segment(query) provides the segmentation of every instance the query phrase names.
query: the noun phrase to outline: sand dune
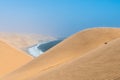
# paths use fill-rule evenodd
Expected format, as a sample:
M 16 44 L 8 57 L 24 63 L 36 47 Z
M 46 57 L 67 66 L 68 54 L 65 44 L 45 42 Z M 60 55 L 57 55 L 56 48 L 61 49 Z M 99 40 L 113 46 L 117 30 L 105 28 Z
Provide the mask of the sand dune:
M 35 77 L 28 80 L 120 80 L 120 38 L 114 41 L 109 42 L 108 44 L 96 49 L 93 51 L 89 53 L 87 53 L 87 54 L 72 61 L 66 64 L 64 64 L 60 66 L 53 69 L 51 69 L 47 71 L 42 74 L 40 74 L 36 75 L 36 79 Z
M 71 74 L 72 71 L 71 70 L 73 70 L 74 73 L 76 69 L 76 68 L 74 69 L 74 64 L 72 67 L 70 67 L 70 72 L 69 72 L 68 65 L 67 64 L 72 61 L 78 58 L 78 60 L 74 62 L 77 68 L 77 62 L 79 62 L 79 60 L 81 65 L 82 63 L 79 59 L 79 57 L 84 56 L 98 48 L 102 46 L 103 46 L 111 41 L 120 37 L 120 29 L 114 28 L 93 28 L 95 29 L 90 29 L 82 31 L 70 37 L 59 44 L 46 52 L 46 53 L 37 58 L 21 68 L 17 70 L 6 76 L 2 79 L 0 80 L 28 80 L 32 78 L 33 78 L 38 75 L 38 79 L 48 80 L 48 78 L 45 78 L 45 76 L 50 78 L 54 80 L 59 78 L 60 76 L 61 78 L 58 80 L 72 80 L 74 79 L 72 78 L 77 77 L 74 80 L 80 80 L 80 78 L 78 78 L 79 73 L 78 72 L 74 74 L 61 77 L 61 76 L 64 71 L 61 70 L 64 69 L 64 67 L 67 69 L 65 72 L 66 73 L 68 71 L 69 73 L 68 74 Z M 91 67 L 87 66 L 90 68 L 83 68 L 83 72 L 85 70 L 89 70 Z M 62 72 L 61 72 L 59 73 L 59 65 L 60 66 L 62 66 L 61 68 L 60 69 Z M 56 75 L 58 78 L 53 76 L 55 72 L 56 72 Z M 86 59 L 86 61 L 92 60 L 91 56 L 90 59 Z M 51 73 L 51 75 L 49 76 L 46 74 Z M 90 53 L 97 55 L 97 53 Z M 103 51 L 99 52 L 103 54 Z M 96 59 L 92 58 L 94 59 L 93 60 L 98 60 Z M 57 71 L 54 71 L 54 69 L 57 70 Z M 90 80 L 92 79 L 88 79 L 86 80 Z M 73 64 L 72 62 L 70 65 Z M 64 79 L 62 78 L 67 77 Z M 93 64 L 90 62 L 89 62 L 89 63 Z M 97 65 L 98 64 L 94 65 L 97 66 Z M 84 67 L 84 66 L 85 65 L 81 66 Z M 74 77 L 72 77 L 72 75 L 74 76 Z M 106 54 L 107 57 L 107 52 Z M 113 58 L 108 58 L 111 59 Z M 63 66 L 62 65 L 66 65 L 64 66 Z M 82 72 L 81 75 L 82 77 Z M 85 78 L 81 79 L 82 80 Z M 107 51 L 107 49 L 105 50 Z M 109 49 L 108 51 L 110 51 Z M 50 73 L 49 71 L 50 69 Z M 89 75 L 91 75 L 90 73 Z M 83 76 L 85 76 L 84 74 Z M 34 78 L 33 80 L 35 80 Z M 92 80 L 94 80 L 93 78 Z M 104 58 L 104 55 L 103 56 Z M 99 60 L 98 61 L 99 63 Z M 79 63 L 78 64 L 79 66 Z
M 10 33 L 0 32 L 0 39 L 8 43 L 9 44 L 10 44 L 20 49 L 24 49 L 38 43 L 39 42 L 50 40 L 54 40 L 55 38 L 48 36 L 36 34 L 29 34 L 25 33 L 27 34 L 23 33 Z
M 12 46 L 9 45 L 2 41 L 0 41 L 0 76 L 6 75 L 7 73 L 11 72 L 20 67 L 32 60 L 33 58 L 30 56 L 21 51 L 18 50 Z

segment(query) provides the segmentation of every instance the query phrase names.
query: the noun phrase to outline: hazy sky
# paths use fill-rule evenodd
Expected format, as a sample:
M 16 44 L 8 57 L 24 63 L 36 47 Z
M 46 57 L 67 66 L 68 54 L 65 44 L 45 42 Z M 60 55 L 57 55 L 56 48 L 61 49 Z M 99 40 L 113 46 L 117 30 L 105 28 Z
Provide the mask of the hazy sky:
M 86 28 L 103 26 L 116 27 L 120 27 L 120 0 L 0 0 L 0 31 L 4 32 L 22 32 L 33 33 L 37 33 L 54 36 L 61 37 L 69 36 L 70 35 L 81 30 Z

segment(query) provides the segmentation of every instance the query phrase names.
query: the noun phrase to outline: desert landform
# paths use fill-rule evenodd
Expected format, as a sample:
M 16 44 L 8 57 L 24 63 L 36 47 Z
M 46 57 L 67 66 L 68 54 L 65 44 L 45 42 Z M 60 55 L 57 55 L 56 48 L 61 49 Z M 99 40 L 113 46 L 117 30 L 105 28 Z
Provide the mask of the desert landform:
M 7 74 L 5 75 L 0 77 L 0 80 L 120 80 L 120 46 L 120 29 L 118 28 L 90 28 L 92 29 L 87 29 L 74 34 L 71 36 L 67 38 L 55 46 L 46 51 L 45 53 L 34 59 L 29 55 L 23 54 L 25 53 L 21 51 L 16 49 L 1 41 L 0 44 L 0 49 L 1 53 L 7 53 L 5 54 L 7 55 L 3 54 L 0 55 L 3 59 L 0 60 L 2 64 L 0 64 L 3 68 L 5 68 L 5 72 L 9 74 Z M 9 64 L 5 64 L 4 60 L 11 62 Z M 13 66 L 12 67 L 3 67 L 6 66 L 7 65 L 11 65 Z M 3 57 L 3 56 L 9 55 L 11 56 L 7 56 L 7 58 L 3 58 Z M 16 56 L 14 55 L 19 55 L 21 56 Z M 12 64 L 17 64 L 15 65 Z M 21 57 L 22 55 L 22 59 Z

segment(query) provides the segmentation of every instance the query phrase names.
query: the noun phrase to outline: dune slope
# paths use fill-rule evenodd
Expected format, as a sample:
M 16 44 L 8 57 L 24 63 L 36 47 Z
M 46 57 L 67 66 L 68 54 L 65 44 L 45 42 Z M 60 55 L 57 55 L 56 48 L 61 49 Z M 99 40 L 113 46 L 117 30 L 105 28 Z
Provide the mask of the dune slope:
M 48 36 L 36 34 L 29 34 L 25 33 L 27 34 L 23 33 L 11 33 L 7 32 L 9 33 L 1 32 L 0 33 L 0 39 L 8 43 L 9 44 L 10 44 L 14 46 L 17 48 L 21 49 L 25 49 L 26 48 L 34 45 L 38 43 L 43 41 L 54 40 L 55 38 Z
M 68 63 L 55 68 L 47 71 L 42 74 L 36 75 L 36 78 L 32 78 L 28 80 L 120 80 L 120 46 L 119 48 L 120 44 L 120 37 L 119 39 L 109 42 L 109 44 L 103 46 L 98 48 L 91 52 Z
M 120 29 L 114 28 L 93 28 L 95 29 L 90 29 L 82 31 L 70 37 L 59 44 L 46 52 L 46 53 L 37 58 L 26 65 L 19 69 L 14 72 L 13 72 L 2 79 L 0 80 L 25 80 L 29 79 L 28 80 L 32 78 L 33 77 L 38 74 L 42 74 L 42 73 L 47 71 L 48 70 L 55 68 L 59 66 L 67 63 L 70 62 L 75 59 L 79 57 L 84 55 L 89 52 L 100 47 L 100 46 L 104 46 L 103 45 L 108 43 L 113 40 L 120 37 Z
M 9 45 L 2 41 L 0 41 L 0 76 L 6 75 L 7 73 L 11 72 L 19 67 L 20 67 L 25 64 L 32 60 L 33 58 L 32 57 L 25 54 L 24 52 L 20 51 L 13 47 Z

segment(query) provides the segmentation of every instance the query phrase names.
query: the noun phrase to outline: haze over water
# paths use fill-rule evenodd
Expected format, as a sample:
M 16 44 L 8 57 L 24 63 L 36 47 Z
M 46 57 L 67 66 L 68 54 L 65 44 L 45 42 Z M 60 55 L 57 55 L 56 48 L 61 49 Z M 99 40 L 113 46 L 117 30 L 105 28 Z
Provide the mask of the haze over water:
M 74 33 L 86 28 L 95 27 L 99 27 L 103 26 L 110 27 L 120 27 L 120 1 L 118 0 L 1 0 L 0 3 L 0 31 L 5 32 L 11 32 L 30 33 L 37 33 L 42 34 L 59 37 L 65 37 L 69 36 Z

